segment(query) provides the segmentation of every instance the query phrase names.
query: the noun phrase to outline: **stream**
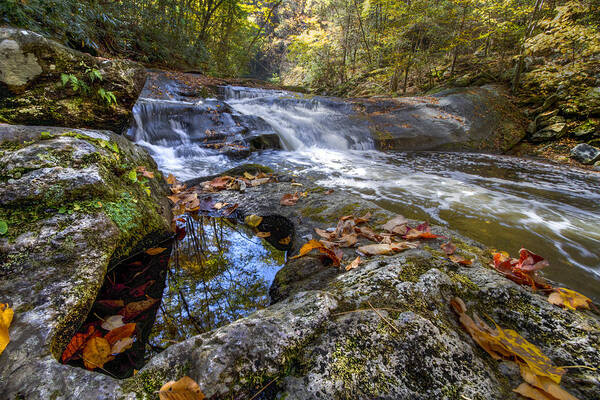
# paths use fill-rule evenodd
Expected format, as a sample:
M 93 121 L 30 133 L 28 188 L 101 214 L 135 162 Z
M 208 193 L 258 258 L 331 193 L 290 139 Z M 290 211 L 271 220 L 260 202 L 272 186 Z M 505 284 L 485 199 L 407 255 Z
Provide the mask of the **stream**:
M 311 179 L 317 185 L 358 195 L 386 209 L 406 216 L 445 226 L 495 249 L 507 251 L 516 257 L 520 248 L 525 247 L 549 260 L 551 265 L 543 271 L 545 277 L 582 292 L 596 301 L 600 300 L 600 175 L 530 159 L 484 154 L 435 152 L 384 152 L 376 150 L 366 125 L 351 115 L 350 105 L 338 100 L 306 97 L 285 92 L 237 87 L 224 87 L 222 100 L 206 99 L 195 102 L 179 99 L 164 101 L 141 99 L 133 110 L 137 124 L 128 135 L 149 151 L 164 172 L 173 174 L 180 180 L 218 173 L 242 163 L 257 163 L 269 166 L 278 171 Z M 217 109 L 224 104 L 229 106 L 239 118 L 252 120 L 257 134 L 273 132 L 279 137 L 282 149 L 257 151 L 242 159 L 231 158 L 218 151 L 203 146 L 197 132 L 207 106 Z M 163 129 L 151 129 L 152 119 L 163 118 Z M 240 126 L 234 121 L 229 121 L 232 129 Z M 174 112 L 173 108 L 186 111 Z

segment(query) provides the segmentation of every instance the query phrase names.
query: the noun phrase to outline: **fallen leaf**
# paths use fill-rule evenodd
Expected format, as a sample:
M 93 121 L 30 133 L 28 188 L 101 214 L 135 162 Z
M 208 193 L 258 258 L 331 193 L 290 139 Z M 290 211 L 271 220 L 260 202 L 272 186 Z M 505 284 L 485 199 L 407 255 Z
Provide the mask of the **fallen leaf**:
M 236 204 L 229 205 L 223 210 L 222 215 L 226 217 L 231 215 L 239 206 L 239 204 L 238 203 L 234 203 Z
M 257 177 L 253 175 L 246 171 L 246 172 L 243 173 L 243 175 L 246 179 L 251 180 L 257 179 L 255 178 Z
M 148 298 L 149 299 L 130 303 L 126 305 L 123 309 L 119 311 L 119 314 L 124 316 L 126 320 L 130 320 L 134 318 L 138 315 L 147 310 L 157 303 L 159 301 L 158 299 Z
M 291 206 L 295 205 L 298 201 L 300 197 L 298 193 L 296 192 L 293 194 L 285 194 L 281 197 L 280 202 L 281 205 L 286 206 Z
M 354 260 L 345 267 L 346 272 L 347 271 L 357 268 L 361 262 L 361 260 L 360 256 L 357 256 Z
M 185 376 L 177 381 L 170 381 L 162 386 L 159 392 L 159 396 L 160 400 L 203 400 L 205 397 L 197 383 L 187 376 Z
M 542 257 L 526 249 L 522 248 L 520 251 L 520 258 L 518 262 L 517 267 L 525 271 L 530 272 L 539 270 L 545 267 L 549 266 L 549 262 Z
M 124 325 L 123 318 L 125 318 L 121 315 L 113 315 L 106 318 L 101 325 L 102 328 L 108 331 L 118 328 Z
M 451 255 L 449 258 L 451 261 L 457 264 L 465 265 L 467 266 L 472 264 L 473 260 L 464 258 L 461 256 L 455 255 Z
M 321 237 L 327 240 L 333 240 L 336 236 L 334 232 L 329 232 L 325 230 L 319 228 L 315 228 L 315 232 Z
M 552 361 L 545 355 L 534 345 L 525 339 L 514 330 L 501 328 L 494 322 L 495 327 L 494 330 L 482 321 L 474 314 L 474 320 L 466 314 L 466 306 L 460 298 L 456 297 L 451 300 L 451 305 L 454 310 L 459 316 L 460 321 L 475 341 L 495 359 L 514 359 L 521 367 L 525 366 L 533 371 L 536 375 L 546 377 L 557 383 L 560 383 L 561 377 L 565 372 L 564 369 L 553 365 Z
M 278 243 L 284 245 L 288 245 L 291 241 L 291 236 L 286 236 L 288 237 L 283 238 L 278 241 Z
M 332 250 L 328 248 L 321 242 L 313 239 L 308 242 L 301 247 L 299 254 L 290 258 L 293 259 L 298 258 L 303 256 L 307 254 L 312 250 L 317 249 L 326 256 L 332 261 L 334 265 L 339 266 L 341 261 L 339 255 Z
M 521 375 L 526 382 L 548 394 L 552 400 L 579 400 L 567 392 L 559 386 L 560 380 L 560 376 L 558 381 L 549 377 L 540 375 L 528 366 L 520 365 L 520 369 Z
M 353 233 L 351 233 L 342 236 L 334 242 L 340 247 L 350 247 L 354 246 L 357 242 L 358 238 L 357 234 Z
M 552 287 L 549 285 L 542 279 L 538 277 L 535 270 L 531 271 L 524 270 L 519 267 L 519 260 L 510 257 L 510 255 L 506 252 L 498 252 L 493 254 L 493 265 L 496 270 L 507 278 L 519 284 L 524 285 L 531 286 L 534 291 L 537 288 L 544 288 L 548 289 Z
M 362 227 L 355 227 L 354 230 L 359 236 L 364 237 L 372 241 L 377 242 L 381 241 L 383 237 L 377 234 L 370 228 L 365 226 L 360 226 Z
M 177 181 L 174 175 L 173 174 L 169 174 L 166 179 L 167 183 L 170 185 L 175 185 Z
M 111 354 L 111 348 L 109 342 L 105 338 L 99 337 L 90 338 L 85 345 L 82 356 L 84 362 L 84 366 L 89 370 L 93 370 L 98 367 L 102 368 L 106 362 L 110 361 L 115 358 Z
M 136 323 L 129 323 L 122 326 L 116 328 L 107 333 L 104 337 L 111 346 L 115 343 L 120 340 L 131 336 L 134 334 L 136 327 Z
M 384 243 L 367 245 L 359 247 L 358 250 L 361 253 L 367 255 L 386 255 L 391 254 L 405 250 L 418 247 L 418 243 L 404 242 L 398 242 L 394 243 L 386 244 Z
M 145 294 L 147 289 L 152 286 L 155 282 L 155 280 L 150 280 L 145 283 L 139 286 L 129 290 L 129 295 L 134 298 L 141 297 Z
M 257 233 L 256 231 L 256 236 L 262 238 L 267 238 L 271 236 L 271 232 L 262 232 L 258 231 Z
M 94 326 L 90 325 L 86 333 L 77 333 L 73 336 L 71 340 L 63 352 L 60 360 L 64 363 L 70 360 L 77 352 L 81 350 L 89 339 L 94 336 L 102 336 L 102 334 L 96 330 Z
M 251 181 L 251 186 L 255 187 L 269 182 L 272 179 L 269 177 L 266 177 L 262 178 L 258 178 Z
M 422 239 L 429 239 L 442 238 L 443 236 L 431 233 L 430 226 L 429 228 L 428 222 L 424 222 L 424 223 L 419 225 L 415 228 L 410 228 L 407 233 L 402 237 L 407 240 Z
M 14 310 L 7 305 L 9 304 L 0 304 L 0 355 L 7 346 L 10 340 L 9 335 L 9 328 L 13 318 L 14 314 Z
M 247 225 L 252 228 L 255 228 L 259 226 L 263 219 L 263 217 L 252 214 L 245 217 L 245 220 L 244 220 L 246 224 Z
M 448 243 L 441 244 L 440 247 L 444 252 L 447 256 L 454 254 L 454 251 L 455 253 L 457 247 L 451 242 L 446 242 Z
M 166 248 L 162 248 L 158 247 L 160 248 L 151 248 L 146 250 L 146 254 L 153 256 L 163 253 L 166 249 L 167 250 Z
M 100 305 L 108 308 L 112 308 L 116 309 L 124 307 L 125 305 L 123 300 L 116 300 L 107 299 L 103 300 L 99 300 L 95 302 Z
M 575 310 L 578 308 L 582 308 L 589 309 L 589 305 L 592 301 L 592 300 L 581 294 L 575 291 L 564 288 L 554 288 L 552 293 L 548 296 L 548 301 L 552 304 L 561 306 L 571 310 Z
M 396 227 L 400 226 L 405 225 L 409 222 L 404 216 L 398 215 L 384 224 L 381 228 L 389 232 L 393 232 Z
M 333 193 L 335 191 L 332 189 L 330 189 L 325 192 L 324 193 L 325 195 L 329 195 Z
M 152 179 L 154 178 L 154 173 L 150 171 L 147 171 L 144 166 L 138 166 L 137 168 L 137 172 L 142 174 L 145 177 Z
M 134 342 L 134 338 L 128 337 L 126 338 L 120 339 L 114 343 L 111 347 L 111 354 L 114 355 L 121 353 L 131 348 Z
M 542 391 L 532 386 L 527 383 L 523 382 L 515 389 L 512 390 L 524 397 L 535 400 L 555 400 L 553 397 L 549 396 Z
M 372 216 L 371 212 L 367 212 L 366 214 L 361 217 L 355 217 L 354 219 L 354 223 L 357 225 L 368 222 Z

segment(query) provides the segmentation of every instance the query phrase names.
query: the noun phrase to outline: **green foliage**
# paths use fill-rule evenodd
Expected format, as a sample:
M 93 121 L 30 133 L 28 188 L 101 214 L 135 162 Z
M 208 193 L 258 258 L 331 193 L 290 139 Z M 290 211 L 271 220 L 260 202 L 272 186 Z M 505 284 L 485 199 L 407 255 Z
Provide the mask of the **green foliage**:
M 1 220 L 0 221 L 0 235 L 5 235 L 8 231 L 8 225 L 5 221 Z
M 85 67 L 84 75 L 89 82 L 89 84 L 85 81 L 72 74 L 61 73 L 61 83 L 63 87 L 69 86 L 73 91 L 82 93 L 83 95 L 90 96 L 92 91 L 91 87 L 96 81 L 96 87 L 103 80 L 102 74 L 98 69 L 86 67 L 82 62 L 81 65 Z M 108 106 L 118 103 L 116 97 L 112 91 L 108 91 L 101 87 L 98 87 L 95 92 L 98 96 L 98 98 Z

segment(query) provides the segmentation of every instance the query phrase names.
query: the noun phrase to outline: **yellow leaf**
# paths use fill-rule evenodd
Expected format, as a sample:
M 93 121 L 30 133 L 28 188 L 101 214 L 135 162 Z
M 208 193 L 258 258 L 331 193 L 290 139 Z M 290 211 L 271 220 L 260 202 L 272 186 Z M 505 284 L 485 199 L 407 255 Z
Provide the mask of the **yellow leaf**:
M 527 383 L 537 388 L 550 395 L 550 399 L 563 400 L 579 400 L 567 392 L 551 379 L 543 376 L 536 375 L 536 373 L 526 366 L 521 365 L 520 371 L 523 378 Z
M 257 233 L 256 231 L 256 236 L 262 238 L 267 238 L 271 236 L 271 233 L 269 232 L 262 232 L 258 231 Z
M 203 400 L 205 397 L 197 383 L 188 376 L 185 376 L 177 381 L 170 381 L 161 387 L 159 394 L 160 400 Z
M 102 368 L 105 363 L 113 359 L 111 355 L 111 347 L 107 340 L 101 337 L 92 337 L 86 344 L 84 348 L 82 357 L 84 361 L 84 364 L 87 369 L 92 370 L 98 367 Z
M 318 241 L 313 239 L 308 242 L 302 246 L 300 250 L 298 255 L 291 257 L 291 259 L 293 259 L 301 257 L 307 254 L 314 249 L 319 249 L 325 247 L 322 243 Z
M 245 223 L 252 228 L 255 228 L 259 226 L 263 219 L 262 217 L 253 214 L 245 217 Z
M 578 308 L 584 308 L 589 309 L 589 304 L 593 301 L 585 296 L 575 291 L 564 288 L 555 288 L 548 298 L 548 301 L 552 304 L 562 306 L 568 308 L 566 309 L 574 310 Z
M 163 253 L 166 249 L 167 248 L 151 248 L 147 250 L 146 249 L 146 254 L 153 256 L 156 255 Z
M 361 263 L 361 259 L 360 256 L 358 256 L 349 264 L 345 267 L 346 272 L 347 271 L 357 268 L 360 263 Z
M 257 179 L 255 178 L 257 177 L 253 175 L 248 172 L 244 172 L 244 174 L 243 174 L 246 179 L 251 180 Z
M 167 183 L 174 186 L 177 181 L 174 175 L 170 173 L 166 179 Z
M 12 321 L 14 315 L 14 311 L 6 304 L 0 304 L 0 355 L 2 353 L 10 341 L 9 336 L 9 327 Z

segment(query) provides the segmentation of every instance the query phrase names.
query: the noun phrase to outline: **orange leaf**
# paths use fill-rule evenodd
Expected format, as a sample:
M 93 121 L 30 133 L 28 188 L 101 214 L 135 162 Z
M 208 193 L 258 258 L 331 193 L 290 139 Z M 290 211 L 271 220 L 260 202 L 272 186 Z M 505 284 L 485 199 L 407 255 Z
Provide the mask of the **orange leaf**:
M 517 393 L 526 398 L 536 400 L 555 400 L 553 397 L 549 396 L 542 391 L 532 386 L 527 383 L 523 382 L 515 389 L 512 390 Z
M 64 363 L 71 359 L 76 353 L 82 349 L 88 340 L 95 335 L 101 336 L 101 333 L 95 330 L 94 326 L 90 325 L 86 333 L 77 333 L 74 335 L 62 354 L 61 361 Z
M 466 259 L 460 256 L 454 255 L 452 255 L 449 257 L 451 261 L 458 264 L 465 265 L 467 266 L 472 264 L 473 260 L 469 259 Z
M 13 309 L 8 306 L 8 304 L 0 304 L 0 355 L 4 350 L 10 341 L 9 334 L 9 328 L 13 318 L 14 314 Z
M 104 364 L 114 358 L 111 354 L 111 348 L 107 340 L 101 337 L 94 337 L 88 340 L 83 350 L 82 358 L 83 358 L 85 367 L 90 370 L 93 370 L 98 367 L 102 368 Z
M 448 243 L 441 244 L 440 247 L 444 252 L 447 255 L 453 255 L 456 249 L 456 245 L 455 245 L 451 242 L 446 242 Z
M 177 181 L 174 175 L 173 174 L 169 174 L 166 179 L 167 183 L 170 185 L 175 185 Z
M 120 340 L 128 337 L 132 336 L 135 331 L 136 327 L 136 323 L 129 323 L 114 329 L 107 333 L 104 338 L 111 346 Z
M 151 248 L 147 250 L 146 249 L 146 254 L 153 256 L 156 255 L 163 253 L 166 249 L 167 248 Z
M 170 381 L 163 385 L 158 393 L 160 400 L 203 400 L 205 397 L 197 383 L 187 376 L 185 376 L 177 381 Z
M 321 242 L 313 239 L 308 242 L 302 246 L 300 250 L 298 255 L 291 257 L 291 259 L 293 259 L 301 257 L 307 254 L 314 249 L 317 249 L 325 247 L 324 246 Z
M 349 264 L 345 267 L 346 272 L 347 271 L 357 268 L 361 262 L 361 260 L 360 256 L 358 256 Z

